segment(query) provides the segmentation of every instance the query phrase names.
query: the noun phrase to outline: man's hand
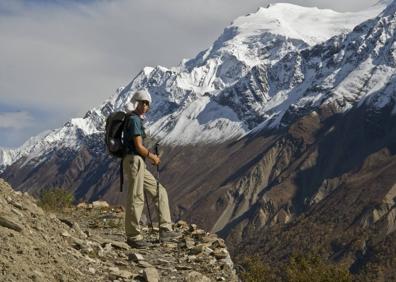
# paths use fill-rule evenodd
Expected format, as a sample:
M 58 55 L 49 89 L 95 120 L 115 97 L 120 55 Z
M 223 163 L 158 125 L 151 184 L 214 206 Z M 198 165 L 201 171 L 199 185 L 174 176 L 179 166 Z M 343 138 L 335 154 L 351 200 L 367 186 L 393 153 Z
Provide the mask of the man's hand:
M 160 162 L 160 160 L 159 156 L 153 153 L 152 153 L 143 145 L 142 138 L 141 136 L 135 136 L 133 139 L 135 147 L 140 155 L 140 156 L 144 157 L 145 155 L 150 161 L 153 165 L 158 166 Z
M 156 166 L 158 166 L 160 162 L 160 160 L 159 156 L 155 155 L 157 154 L 150 153 L 149 156 L 149 158 L 152 164 Z

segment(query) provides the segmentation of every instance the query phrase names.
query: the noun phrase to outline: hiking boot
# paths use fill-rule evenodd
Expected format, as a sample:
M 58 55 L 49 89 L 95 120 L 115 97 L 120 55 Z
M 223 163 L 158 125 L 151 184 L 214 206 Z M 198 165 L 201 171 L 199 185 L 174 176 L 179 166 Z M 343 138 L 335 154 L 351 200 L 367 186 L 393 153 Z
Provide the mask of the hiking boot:
M 152 246 L 152 244 L 146 240 L 139 240 L 127 239 L 127 243 L 131 248 L 142 249 L 147 248 Z
M 182 237 L 182 233 L 169 230 L 163 230 L 165 229 L 161 230 L 160 229 L 159 235 L 160 241 L 168 241 Z

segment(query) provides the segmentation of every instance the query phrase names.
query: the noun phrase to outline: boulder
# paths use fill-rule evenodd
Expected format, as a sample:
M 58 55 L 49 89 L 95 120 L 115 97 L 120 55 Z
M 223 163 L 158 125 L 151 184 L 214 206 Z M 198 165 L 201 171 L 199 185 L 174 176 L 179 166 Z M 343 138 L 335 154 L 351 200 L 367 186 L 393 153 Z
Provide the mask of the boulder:
M 110 208 L 110 205 L 105 201 L 94 201 L 92 204 L 93 208 L 101 209 L 105 209 Z
M 152 268 L 148 268 L 144 269 L 143 274 L 143 278 L 144 276 L 145 281 L 150 282 L 158 282 L 160 278 L 158 271 L 155 268 L 151 267 Z

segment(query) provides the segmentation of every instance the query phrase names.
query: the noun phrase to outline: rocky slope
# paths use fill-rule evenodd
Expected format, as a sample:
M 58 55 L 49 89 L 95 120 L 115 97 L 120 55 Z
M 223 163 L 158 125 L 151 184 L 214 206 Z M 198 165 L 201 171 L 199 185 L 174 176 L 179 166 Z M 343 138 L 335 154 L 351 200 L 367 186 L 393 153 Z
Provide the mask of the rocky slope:
M 98 202 L 93 205 L 82 205 L 78 208 L 73 208 L 64 213 L 51 213 L 45 212 L 36 205 L 35 199 L 25 193 L 15 192 L 7 183 L 0 179 L 0 235 L 2 243 L 0 247 L 0 281 L 7 281 L 193 281 L 237 281 L 231 260 L 223 240 L 196 227 L 180 221 L 174 226 L 185 234 L 178 241 L 159 244 L 153 247 L 141 250 L 132 249 L 124 243 L 123 226 L 123 213 L 121 208 L 111 208 Z M 146 228 L 147 237 L 154 241 L 157 235 Z

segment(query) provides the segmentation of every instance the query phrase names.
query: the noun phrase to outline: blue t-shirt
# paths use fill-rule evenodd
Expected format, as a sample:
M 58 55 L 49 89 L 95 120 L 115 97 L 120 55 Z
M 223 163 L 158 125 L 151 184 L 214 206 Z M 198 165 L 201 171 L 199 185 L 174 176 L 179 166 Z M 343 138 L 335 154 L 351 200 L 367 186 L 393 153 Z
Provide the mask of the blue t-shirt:
M 146 138 L 145 129 L 143 125 L 143 120 L 137 115 L 133 113 L 132 114 L 129 118 L 128 118 L 125 129 L 124 134 L 124 144 L 126 144 L 127 150 L 127 154 L 131 154 L 138 155 L 138 153 L 134 145 L 133 137 L 137 136 L 141 136 L 144 140 L 145 136 Z

